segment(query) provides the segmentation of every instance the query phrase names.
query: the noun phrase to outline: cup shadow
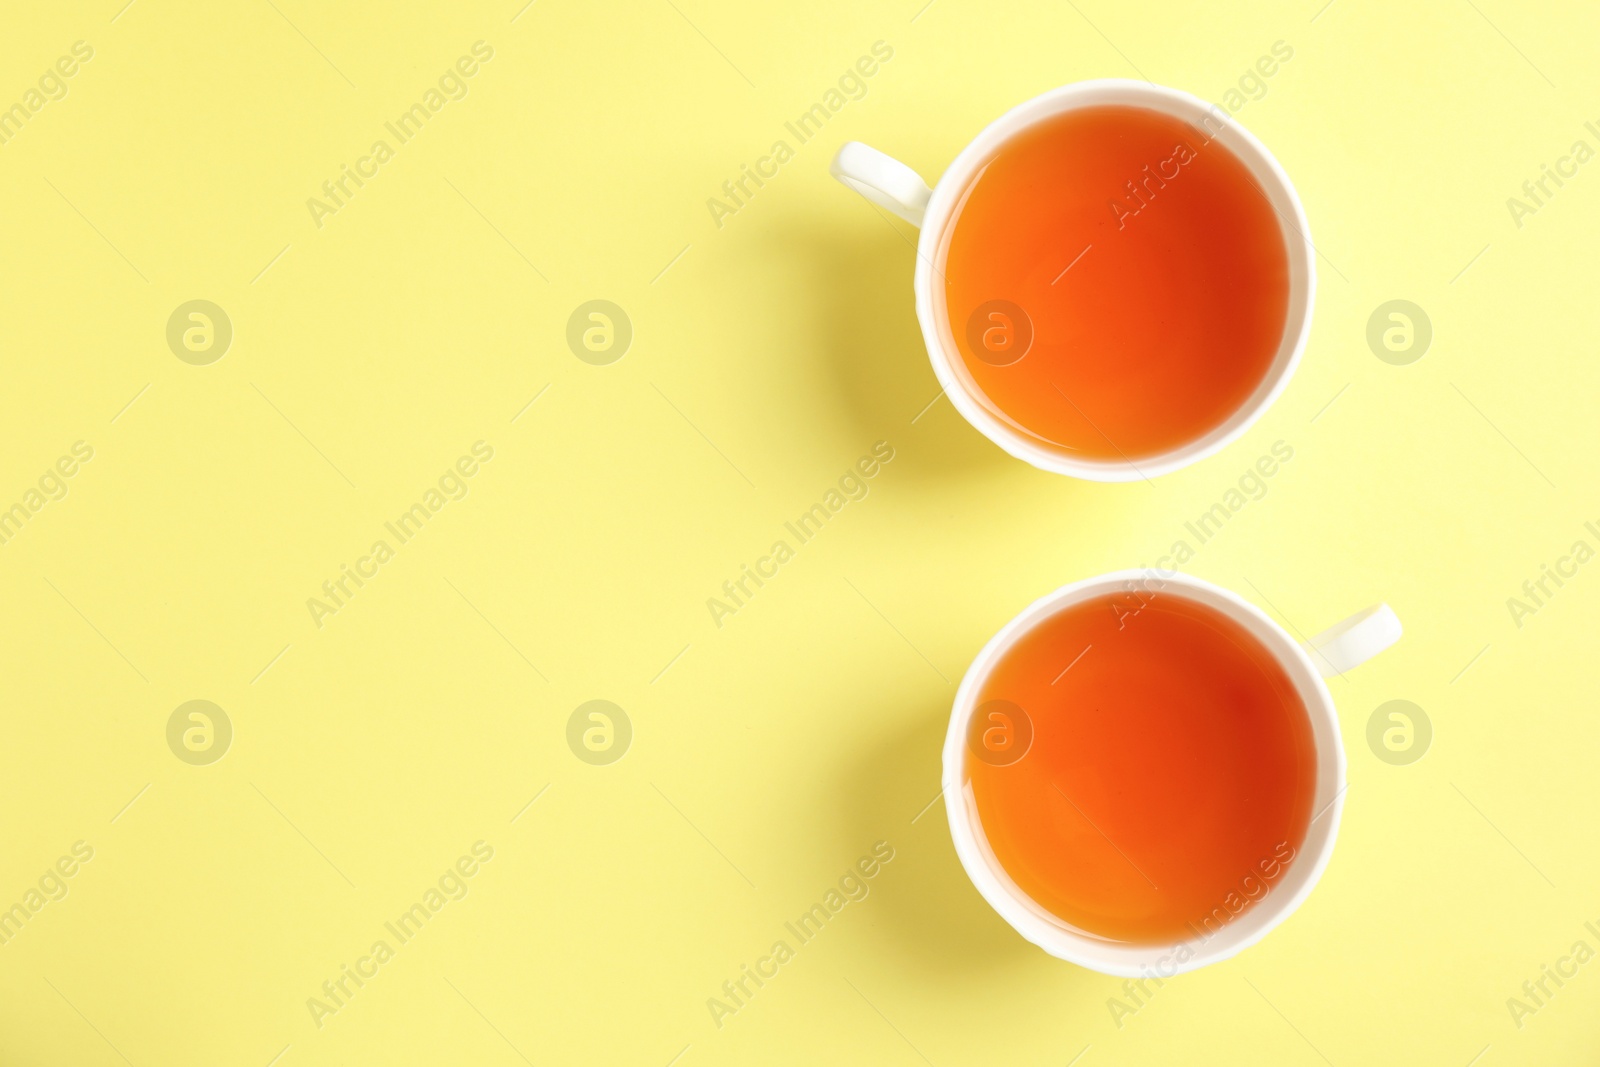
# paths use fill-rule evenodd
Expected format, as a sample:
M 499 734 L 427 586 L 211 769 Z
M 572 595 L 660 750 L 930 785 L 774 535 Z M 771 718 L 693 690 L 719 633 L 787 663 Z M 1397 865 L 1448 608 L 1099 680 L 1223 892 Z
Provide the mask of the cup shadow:
M 1000 449 L 964 420 L 945 397 L 930 364 L 915 311 L 913 284 L 917 230 L 880 212 L 841 186 L 838 194 L 858 200 L 859 210 L 848 225 L 817 224 L 777 235 L 806 270 L 819 356 L 836 382 L 842 408 L 867 439 L 888 438 L 898 449 L 904 441 L 915 462 L 906 463 L 905 477 L 944 482 L 990 480 L 1008 470 L 1033 470 Z
M 895 859 L 872 892 L 889 898 L 873 909 L 875 922 L 862 934 L 903 969 L 937 985 L 963 990 L 991 975 L 1009 982 L 1031 974 L 1059 989 L 1089 993 L 1099 979 L 1093 973 L 1051 957 L 1024 940 L 984 901 L 965 873 L 952 845 L 943 798 L 938 798 L 942 750 L 950 706 L 943 702 L 895 716 L 896 728 L 880 735 L 844 766 L 837 789 L 829 793 L 838 799 L 836 816 L 852 840 L 866 833 L 888 840 L 895 850 Z

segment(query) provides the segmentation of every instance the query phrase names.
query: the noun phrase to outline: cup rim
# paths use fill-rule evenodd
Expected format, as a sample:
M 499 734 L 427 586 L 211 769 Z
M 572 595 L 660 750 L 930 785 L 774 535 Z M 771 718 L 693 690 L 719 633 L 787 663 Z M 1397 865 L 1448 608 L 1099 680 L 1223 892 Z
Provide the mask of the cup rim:
M 1347 782 L 1347 766 L 1336 707 L 1319 671 L 1304 648 L 1258 607 L 1231 591 L 1192 576 L 1144 568 L 1114 571 L 1070 583 L 1034 601 L 1005 624 L 985 645 L 969 666 L 956 693 L 942 756 L 942 794 L 953 843 L 964 870 L 981 895 L 1019 934 L 1051 955 L 1095 971 L 1122 977 L 1169 977 L 1230 958 L 1261 940 L 1298 909 L 1319 881 L 1330 860 L 1339 831 Z M 1179 594 L 1225 611 L 1263 641 L 1295 682 L 1313 729 L 1318 771 L 1314 802 L 1332 793 L 1308 825 L 1305 841 L 1279 884 L 1167 970 L 1160 967 L 1186 941 L 1142 943 L 1113 942 L 1097 938 L 1044 918 L 1047 913 L 997 870 L 964 784 L 968 729 L 982 685 L 1001 656 L 1026 632 L 1065 607 L 1103 593 L 1121 591 L 1127 581 L 1149 582 L 1153 576 Z M 1333 773 L 1323 781 L 1325 762 Z M 1314 825 L 1326 819 L 1324 831 Z
M 1007 453 L 1040 469 L 1092 481 L 1127 482 L 1169 473 L 1213 455 L 1243 435 L 1280 396 L 1297 369 L 1309 338 L 1317 281 L 1315 252 L 1303 206 L 1291 179 L 1266 146 L 1221 108 L 1184 91 L 1134 79 L 1090 79 L 1062 86 L 1018 104 L 991 122 L 960 152 L 936 182 L 924 214 L 918 242 L 914 286 L 917 314 L 932 366 L 943 391 L 966 420 Z M 1292 212 L 1291 219 L 1275 204 L 1290 264 L 1290 313 L 1301 296 L 1304 310 L 1286 326 L 1274 363 L 1250 397 L 1221 424 L 1200 437 L 1157 455 L 1121 461 L 1076 459 L 1040 445 L 1005 424 L 974 397 L 955 366 L 960 357 L 946 337 L 950 327 L 938 310 L 937 288 L 933 283 L 938 250 L 956 205 L 974 172 L 1006 141 L 1026 127 L 1049 116 L 1100 103 L 1149 106 L 1188 121 L 1221 114 L 1223 127 L 1216 135 L 1267 188 L 1269 203 L 1281 198 Z M 1297 271 L 1303 292 L 1296 289 Z

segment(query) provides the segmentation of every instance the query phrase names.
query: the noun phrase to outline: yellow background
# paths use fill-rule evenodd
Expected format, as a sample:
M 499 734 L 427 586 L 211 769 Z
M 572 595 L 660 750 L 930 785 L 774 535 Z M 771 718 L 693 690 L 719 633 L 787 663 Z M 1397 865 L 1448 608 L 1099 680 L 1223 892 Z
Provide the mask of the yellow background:
M 0 777 L 0 908 L 17 901 L 79 839 L 95 854 L 0 952 L 0 1063 L 96 1065 L 959 1063 L 1582 1063 L 1600 1040 L 1600 962 L 1589 964 L 1519 1030 L 1505 1004 L 1600 919 L 1593 639 L 1600 567 L 1586 567 L 1519 629 L 1504 603 L 1600 519 L 1593 317 L 1600 164 L 1590 163 L 1519 229 L 1504 202 L 1600 120 L 1595 13 L 1575 0 L 1531 8 L 1498 0 L 1201 5 L 815 2 L 784 7 L 717 0 L 329 5 L 297 0 L 100 0 L 13 9 L 0 36 L 0 105 L 16 101 L 79 39 L 95 54 L 1 150 L 0 504 L 10 506 L 78 439 L 96 454 L 0 553 L 5 768 Z M 1346 819 L 1332 866 L 1304 908 L 1252 951 L 1171 983 L 1119 1028 L 1106 1005 L 1123 983 L 1045 957 L 988 910 L 956 863 L 938 795 L 939 753 L 954 685 L 985 639 L 1033 598 L 1081 576 L 1152 562 L 1276 440 L 1296 456 L 1189 566 L 1307 634 L 1384 599 L 1408 626 L 1397 648 L 1334 686 L 1351 763 Z M 1142 76 L 1218 101 L 1280 39 L 1295 52 L 1236 117 L 1271 148 L 1299 187 L 1321 255 L 1315 324 L 1301 371 L 1262 422 L 1219 456 L 1151 484 L 1091 485 L 1037 472 L 1005 456 L 939 401 L 912 310 L 913 234 L 830 179 L 837 144 L 860 138 L 934 177 L 990 118 L 1038 92 L 1085 77 Z M 704 604 L 881 439 L 896 459 L 736 616 L 715 628 Z M 495 459 L 320 630 L 305 605 L 480 438 Z M 896 858 L 720 1030 L 705 1004 L 881 839 Z M 480 39 L 495 56 L 345 207 L 317 228 L 305 204 Z M 705 204 L 880 39 L 895 56 L 747 205 L 717 228 Z M 320 1030 L 305 1005 L 479 839 L 495 857 Z M 1368 716 L 1389 699 L 1414 700 L 1434 723 L 1432 750 L 1409 767 L 1381 763 L 1365 743 Z M 581 763 L 565 743 L 568 716 L 590 698 L 617 702 L 633 722 L 632 750 L 610 767 Z M 1436 334 L 1421 362 L 1390 367 L 1367 349 L 1367 317 L 1397 297 L 1424 307 Z M 567 316 L 596 297 L 624 307 L 635 337 L 620 363 L 588 366 L 566 347 Z M 191 367 L 166 347 L 168 315 L 197 297 L 226 309 L 235 338 L 220 362 Z M 194 698 L 225 708 L 236 735 L 219 763 L 191 767 L 166 746 L 168 715 Z

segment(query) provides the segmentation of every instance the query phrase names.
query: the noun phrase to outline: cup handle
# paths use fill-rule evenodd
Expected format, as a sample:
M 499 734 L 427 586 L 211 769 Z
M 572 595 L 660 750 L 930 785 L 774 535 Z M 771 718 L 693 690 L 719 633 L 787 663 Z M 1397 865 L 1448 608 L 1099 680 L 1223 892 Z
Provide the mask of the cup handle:
M 1403 628 L 1394 611 L 1386 604 L 1380 604 L 1355 615 L 1311 638 L 1304 646 L 1324 677 L 1341 675 L 1390 647 L 1402 636 Z
M 830 165 L 830 173 L 840 181 L 873 202 L 920 228 L 932 191 L 916 172 L 904 164 L 863 143 L 853 141 L 843 144 Z

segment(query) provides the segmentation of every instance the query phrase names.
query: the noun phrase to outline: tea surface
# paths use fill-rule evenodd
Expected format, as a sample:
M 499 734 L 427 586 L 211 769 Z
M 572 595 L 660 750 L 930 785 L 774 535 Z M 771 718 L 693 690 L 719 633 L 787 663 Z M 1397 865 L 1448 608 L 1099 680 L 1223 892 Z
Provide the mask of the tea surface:
M 1171 450 L 1220 426 L 1245 403 L 1267 374 L 1283 339 L 1289 296 L 1288 252 L 1276 213 L 1243 161 L 1204 131 L 1158 111 L 1128 106 L 1094 106 L 1041 121 L 1010 140 L 969 185 L 941 246 L 944 310 L 967 372 L 989 410 L 1023 434 L 1060 453 L 1098 460 L 1138 459 Z
M 968 737 L 967 780 L 988 843 L 1010 878 L 1039 905 L 1081 930 L 1110 940 L 1147 943 L 1191 940 L 1215 933 L 1275 887 L 1304 841 L 1316 785 L 1316 756 L 1310 723 L 1299 694 L 1270 651 L 1236 621 L 1210 607 L 1173 593 L 1102 596 L 1064 609 L 1025 634 L 992 669 L 980 693 L 978 715 Z

